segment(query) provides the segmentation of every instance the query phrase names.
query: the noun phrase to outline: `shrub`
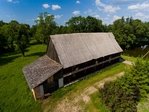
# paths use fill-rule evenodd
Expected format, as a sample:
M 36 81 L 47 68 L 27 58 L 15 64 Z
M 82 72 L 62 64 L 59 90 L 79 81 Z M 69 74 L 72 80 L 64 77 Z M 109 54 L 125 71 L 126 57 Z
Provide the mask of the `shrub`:
M 146 97 L 146 94 L 149 93 L 149 63 L 147 62 L 141 61 L 137 61 L 135 65 L 135 66 L 132 67 L 132 69 L 125 73 L 125 75 L 117 80 L 113 82 L 106 83 L 102 89 L 100 90 L 101 92 L 101 96 L 103 101 L 108 108 L 113 112 L 135 112 L 137 111 L 137 107 L 138 101 L 142 98 Z

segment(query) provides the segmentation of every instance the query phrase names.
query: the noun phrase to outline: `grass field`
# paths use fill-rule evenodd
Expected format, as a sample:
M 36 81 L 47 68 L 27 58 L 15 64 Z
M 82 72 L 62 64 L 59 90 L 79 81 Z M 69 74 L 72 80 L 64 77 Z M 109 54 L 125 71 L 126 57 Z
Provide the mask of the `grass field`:
M 22 69 L 25 65 L 30 63 L 36 59 L 44 53 L 46 49 L 46 46 L 44 45 L 34 45 L 29 48 L 26 53 L 26 57 L 22 57 L 22 55 L 21 54 L 11 53 L 0 56 L 0 112 L 37 112 L 41 111 L 41 107 L 39 102 L 35 102 L 29 89 L 27 85 L 26 81 L 22 72 Z
M 77 96 L 86 88 L 103 79 L 107 77 L 112 76 L 124 70 L 125 70 L 126 66 L 124 64 L 120 63 L 113 65 L 101 70 L 98 72 L 93 73 L 87 76 L 85 79 L 78 82 L 74 84 L 64 88 L 62 88 L 53 93 L 50 97 L 45 100 L 41 102 L 35 102 L 29 89 L 23 74 L 22 72 L 22 68 L 26 65 L 32 62 L 45 53 L 46 47 L 45 45 L 32 45 L 28 50 L 27 48 L 26 57 L 22 57 L 21 54 L 11 53 L 0 56 L 0 112 L 21 112 L 39 112 L 44 110 L 45 111 L 51 111 L 56 107 L 58 103 L 66 98 L 66 97 L 71 100 L 76 96 Z M 91 100 L 88 104 L 79 103 L 81 104 L 85 111 L 92 112 L 93 109 L 96 112 L 100 111 L 101 112 L 108 112 L 104 106 L 100 101 L 100 96 L 96 93 L 90 96 Z M 125 56 L 124 56 L 126 58 L 130 58 Z

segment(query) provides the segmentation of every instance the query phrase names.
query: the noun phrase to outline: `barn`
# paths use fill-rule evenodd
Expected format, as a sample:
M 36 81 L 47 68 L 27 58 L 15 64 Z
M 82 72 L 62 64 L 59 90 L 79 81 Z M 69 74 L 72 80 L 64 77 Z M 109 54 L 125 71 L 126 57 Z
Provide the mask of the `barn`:
M 24 67 L 23 70 L 24 75 L 31 90 L 35 99 L 41 99 L 59 88 L 69 84 L 80 79 L 86 75 L 95 71 L 98 70 L 102 69 L 104 67 L 117 62 L 120 60 L 120 55 L 123 51 L 116 41 L 114 35 L 111 33 L 74 33 L 70 34 L 66 34 L 52 35 L 50 36 L 46 54 L 38 59 L 34 62 Z

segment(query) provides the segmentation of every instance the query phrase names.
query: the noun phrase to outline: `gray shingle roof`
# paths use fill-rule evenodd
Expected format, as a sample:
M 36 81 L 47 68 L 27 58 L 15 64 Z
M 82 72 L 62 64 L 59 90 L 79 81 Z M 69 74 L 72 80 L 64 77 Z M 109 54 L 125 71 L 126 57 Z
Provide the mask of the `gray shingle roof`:
M 30 89 L 34 88 L 43 82 L 57 72 L 61 69 L 62 69 L 62 65 L 61 65 L 48 57 L 49 56 L 45 55 L 41 57 L 31 64 L 23 68 L 23 72 L 27 81 L 28 85 L 29 85 Z
M 75 33 L 73 34 L 65 34 L 55 35 L 51 35 L 51 39 L 54 45 L 59 58 L 60 62 L 63 66 L 65 68 L 89 61 L 95 59 L 106 56 L 112 54 L 119 53 L 123 51 L 116 41 L 114 35 L 111 33 Z

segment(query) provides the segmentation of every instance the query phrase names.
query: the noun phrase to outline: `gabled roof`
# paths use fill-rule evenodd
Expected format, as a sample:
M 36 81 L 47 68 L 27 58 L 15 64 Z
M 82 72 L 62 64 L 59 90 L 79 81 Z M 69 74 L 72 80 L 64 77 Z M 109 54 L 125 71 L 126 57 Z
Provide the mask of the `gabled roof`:
M 51 39 L 55 48 L 59 59 L 64 68 L 66 68 L 79 64 L 95 59 L 106 56 L 108 55 L 122 52 L 122 50 L 121 48 L 116 41 L 114 35 L 111 33 L 75 33 L 73 34 L 65 34 L 55 35 L 51 35 Z
M 41 57 L 31 64 L 23 68 L 23 72 L 27 81 L 28 85 L 29 85 L 30 89 L 32 89 L 39 85 L 50 77 L 61 69 L 62 69 L 62 65 L 61 65 L 48 57 L 49 56 L 45 55 Z

